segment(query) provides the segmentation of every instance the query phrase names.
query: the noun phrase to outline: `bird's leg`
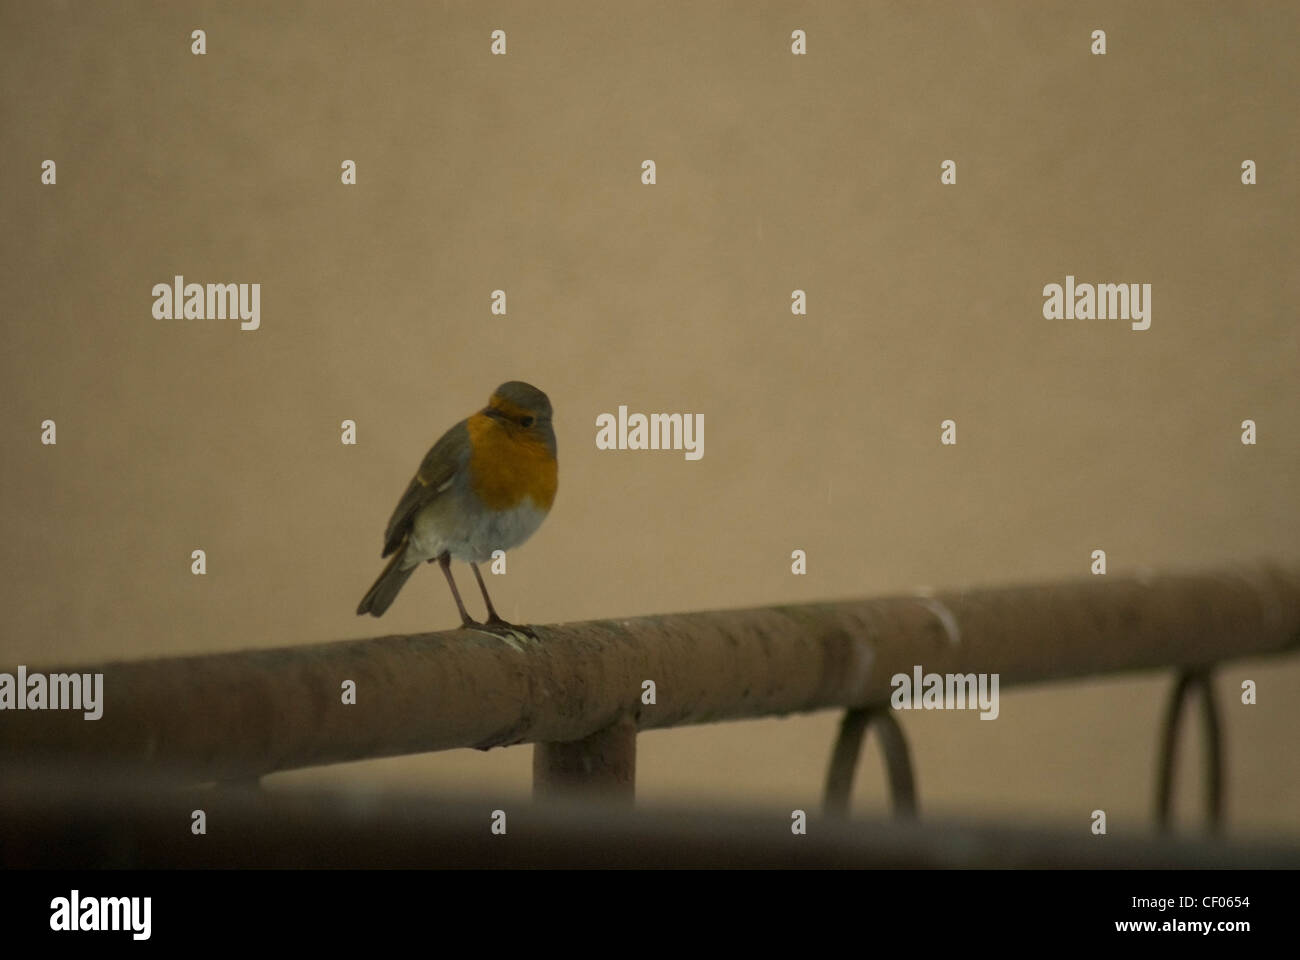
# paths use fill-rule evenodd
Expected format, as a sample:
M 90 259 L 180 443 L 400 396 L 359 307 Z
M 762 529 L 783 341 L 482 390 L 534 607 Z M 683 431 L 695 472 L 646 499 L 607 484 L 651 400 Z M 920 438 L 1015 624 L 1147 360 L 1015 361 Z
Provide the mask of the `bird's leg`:
M 470 565 L 476 578 L 485 602 L 488 614 L 486 625 L 497 626 L 521 633 L 530 638 L 536 639 L 536 635 L 528 628 L 514 625 L 501 618 L 494 608 L 487 591 L 483 579 L 476 563 L 471 562 Z
M 478 622 L 472 619 L 465 608 L 453 578 L 450 568 L 450 557 L 448 552 L 443 552 L 437 560 L 447 580 L 462 619 L 462 627 L 479 626 Z
M 504 624 L 505 622 L 496 612 L 486 589 L 484 581 L 476 563 L 471 562 L 470 565 L 473 571 L 485 602 L 488 614 L 488 623 L 497 623 Z

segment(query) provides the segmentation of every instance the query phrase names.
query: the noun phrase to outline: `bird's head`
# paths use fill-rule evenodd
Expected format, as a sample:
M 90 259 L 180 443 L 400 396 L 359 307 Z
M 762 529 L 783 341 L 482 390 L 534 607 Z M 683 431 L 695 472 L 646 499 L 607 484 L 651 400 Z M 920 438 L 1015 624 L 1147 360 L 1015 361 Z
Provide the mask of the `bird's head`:
M 508 429 L 521 431 L 539 440 L 548 440 L 554 445 L 551 404 L 545 393 L 530 384 L 520 381 L 509 381 L 499 386 L 493 393 L 482 413 L 504 424 Z

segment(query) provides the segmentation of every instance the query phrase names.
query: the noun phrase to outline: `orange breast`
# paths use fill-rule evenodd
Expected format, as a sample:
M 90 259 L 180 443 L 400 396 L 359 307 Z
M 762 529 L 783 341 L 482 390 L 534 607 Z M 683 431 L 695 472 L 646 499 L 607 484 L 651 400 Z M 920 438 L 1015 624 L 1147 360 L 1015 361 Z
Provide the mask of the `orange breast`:
M 540 509 L 549 510 L 553 504 L 557 487 L 557 464 L 546 444 L 521 429 L 512 429 L 480 413 L 475 413 L 466 421 L 471 445 L 470 473 L 472 488 L 488 508 L 501 510 L 514 507 L 527 497 Z

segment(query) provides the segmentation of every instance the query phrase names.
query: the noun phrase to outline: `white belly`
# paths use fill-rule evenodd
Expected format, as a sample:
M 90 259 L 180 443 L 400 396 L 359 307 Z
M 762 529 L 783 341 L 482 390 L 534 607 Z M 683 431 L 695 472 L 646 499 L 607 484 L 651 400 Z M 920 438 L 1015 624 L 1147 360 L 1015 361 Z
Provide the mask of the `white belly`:
M 408 560 L 412 564 L 438 556 L 446 550 L 453 559 L 463 562 L 481 563 L 489 560 L 495 550 L 506 551 L 525 542 L 538 528 L 547 515 L 526 498 L 519 506 L 498 512 L 481 509 L 474 511 L 455 509 L 453 498 L 445 498 L 431 505 L 416 516 L 411 530 Z

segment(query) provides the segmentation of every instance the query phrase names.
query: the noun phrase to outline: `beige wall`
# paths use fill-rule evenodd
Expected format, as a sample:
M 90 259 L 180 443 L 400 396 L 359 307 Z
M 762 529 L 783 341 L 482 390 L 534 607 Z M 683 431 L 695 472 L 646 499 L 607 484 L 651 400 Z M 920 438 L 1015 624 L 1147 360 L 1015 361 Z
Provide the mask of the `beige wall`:
M 1297 36 L 1296 3 L 341 4 L 4 2 L 0 5 L 0 286 L 3 322 L 0 512 L 4 533 L 0 666 L 293 644 L 454 626 L 456 613 L 436 571 L 419 571 L 380 624 L 352 614 L 376 573 L 386 517 L 427 446 L 506 378 L 528 379 L 555 403 L 562 478 L 554 513 L 494 587 L 502 615 L 540 622 L 1076 576 L 1100 546 L 1116 572 L 1298 555 Z M 1148 817 L 1152 758 L 1166 678 L 1141 677 L 1006 693 L 997 723 L 951 714 L 908 715 L 925 810 L 1077 820 L 1098 806 L 1127 821 Z M 820 716 L 646 734 L 640 741 L 640 796 L 816 806 L 836 717 Z M 1298 664 L 1233 666 L 1222 674 L 1234 824 L 1300 834 Z M 526 793 L 528 749 L 407 758 L 283 777 Z M 705 456 L 596 451 L 594 418 L 623 402 L 634 410 L 703 412 Z M 242 333 L 233 321 L 153 320 L 151 287 L 180 273 L 197 282 L 261 282 L 262 329 Z M 1070 273 L 1083 281 L 1152 283 L 1153 325 L 1042 319 L 1041 287 Z M 880 807 L 874 745 L 857 784 L 861 809 Z M 1259 706 L 1236 706 L 1232 690 L 1245 677 L 1259 681 Z M 489 291 L 507 289 L 509 317 L 489 316 Z M 937 444 L 940 420 L 958 420 L 958 447 Z M 488 56 L 488 34 L 508 30 L 508 57 Z M 789 552 L 808 550 L 809 575 L 790 576 Z M 808 290 L 809 316 L 790 316 L 792 289 Z M 809 32 L 809 55 L 789 55 L 793 28 Z M 341 419 L 358 421 L 359 445 L 339 444 Z M 57 447 L 37 442 L 42 419 L 58 421 Z M 1088 34 L 1105 28 L 1110 53 L 1090 56 Z M 939 185 L 941 160 L 958 161 L 958 185 Z M 1241 446 L 1238 424 L 1257 420 L 1259 445 Z M 207 550 L 208 576 L 189 574 L 192 549 Z M 57 186 L 38 183 L 43 159 L 58 161 Z M 1260 184 L 1241 186 L 1239 164 L 1256 160 Z M 358 185 L 339 184 L 342 160 L 358 162 Z M 194 28 L 207 30 L 207 56 L 188 52 Z M 642 160 L 657 161 L 658 185 L 639 184 Z

